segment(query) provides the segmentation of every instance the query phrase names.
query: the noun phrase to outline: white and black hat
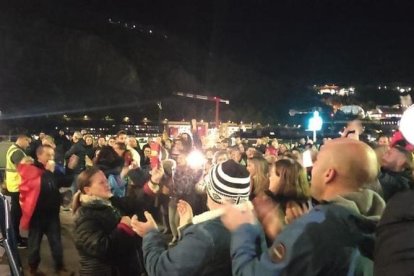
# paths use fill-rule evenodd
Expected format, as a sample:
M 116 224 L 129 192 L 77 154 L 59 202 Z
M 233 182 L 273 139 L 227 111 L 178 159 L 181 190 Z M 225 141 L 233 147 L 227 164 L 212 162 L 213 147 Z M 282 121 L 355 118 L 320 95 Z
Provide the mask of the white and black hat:
M 250 180 L 249 173 L 244 166 L 240 165 L 231 159 L 212 167 L 206 177 L 206 188 L 208 196 L 215 202 L 221 204 L 227 202 L 235 204 L 238 204 L 249 200 L 250 189 Z

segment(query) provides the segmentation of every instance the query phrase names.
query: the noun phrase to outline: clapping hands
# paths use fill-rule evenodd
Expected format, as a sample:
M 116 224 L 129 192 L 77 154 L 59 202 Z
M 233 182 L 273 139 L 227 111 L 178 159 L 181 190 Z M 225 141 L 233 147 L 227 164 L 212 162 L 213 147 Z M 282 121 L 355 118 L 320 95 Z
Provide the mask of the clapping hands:
M 250 224 L 254 224 L 256 220 L 256 218 L 252 210 L 249 209 L 247 204 L 243 204 L 242 206 L 238 207 L 235 206 L 231 204 L 227 204 L 224 209 L 224 213 L 221 218 L 222 221 L 224 225 L 227 229 L 231 231 L 235 231 L 238 228 L 243 224 L 249 223 Z
M 180 220 L 179 221 L 179 227 L 192 223 L 193 215 L 192 207 L 191 207 L 189 203 L 183 200 L 179 200 L 179 201 L 177 204 L 177 209 L 179 216 Z
M 144 215 L 147 221 L 146 222 L 142 222 L 138 220 L 137 216 L 135 215 L 132 217 L 131 222 L 132 229 L 135 233 L 141 237 L 143 237 L 149 232 L 154 229 L 158 229 L 157 225 L 154 219 L 150 213 L 146 211 L 145 210 Z

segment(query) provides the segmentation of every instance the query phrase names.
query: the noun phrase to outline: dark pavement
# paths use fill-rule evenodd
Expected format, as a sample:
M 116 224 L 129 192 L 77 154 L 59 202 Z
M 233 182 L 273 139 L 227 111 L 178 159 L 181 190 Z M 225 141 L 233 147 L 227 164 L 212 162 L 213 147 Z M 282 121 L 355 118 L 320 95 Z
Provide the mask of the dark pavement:
M 64 261 L 66 269 L 77 273 L 74 275 L 78 275 L 79 267 L 79 258 L 78 253 L 73 242 L 73 217 L 72 212 L 66 211 L 61 211 L 60 216 L 62 228 L 62 242 L 64 250 Z M 53 260 L 51 254 L 48 242 L 46 236 L 44 236 L 42 241 L 41 248 L 41 261 L 39 269 L 47 275 L 55 275 Z M 24 275 L 30 275 L 28 266 L 27 257 L 27 249 L 19 249 L 19 251 L 24 270 Z M 10 275 L 8 271 L 7 261 L 5 257 L 0 258 L 0 275 Z M 0 252 L 0 257 L 2 254 L 2 252 Z

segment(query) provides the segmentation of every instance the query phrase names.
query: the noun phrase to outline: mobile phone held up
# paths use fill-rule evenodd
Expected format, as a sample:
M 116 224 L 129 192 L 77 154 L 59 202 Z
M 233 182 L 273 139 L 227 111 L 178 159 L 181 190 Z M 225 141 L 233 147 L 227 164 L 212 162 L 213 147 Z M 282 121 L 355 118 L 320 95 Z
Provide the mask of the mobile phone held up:
M 152 169 L 157 168 L 159 168 L 160 162 L 160 144 L 154 141 L 152 141 L 151 143 L 150 141 L 151 154 L 150 161 L 151 167 Z

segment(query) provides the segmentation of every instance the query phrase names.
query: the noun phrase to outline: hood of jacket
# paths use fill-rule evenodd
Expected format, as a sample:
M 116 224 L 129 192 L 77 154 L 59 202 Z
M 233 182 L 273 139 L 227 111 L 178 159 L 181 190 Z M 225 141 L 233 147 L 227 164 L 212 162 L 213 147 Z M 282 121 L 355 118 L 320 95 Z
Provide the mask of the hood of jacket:
M 411 171 L 407 170 L 399 172 L 395 172 L 383 169 L 382 168 L 378 178 L 382 188 L 384 200 L 387 201 L 396 193 L 402 191 L 407 190 L 414 187 L 414 182 Z
M 365 218 L 377 222 L 380 218 L 385 208 L 385 202 L 379 194 L 369 189 L 362 189 L 362 190 L 344 195 L 338 196 L 334 198 L 331 202 L 335 203 L 348 209 L 350 209 Z

